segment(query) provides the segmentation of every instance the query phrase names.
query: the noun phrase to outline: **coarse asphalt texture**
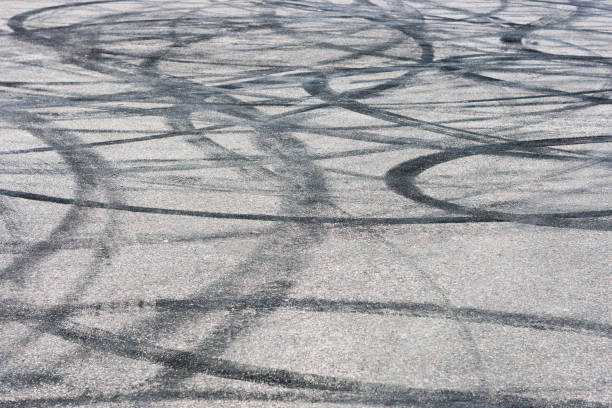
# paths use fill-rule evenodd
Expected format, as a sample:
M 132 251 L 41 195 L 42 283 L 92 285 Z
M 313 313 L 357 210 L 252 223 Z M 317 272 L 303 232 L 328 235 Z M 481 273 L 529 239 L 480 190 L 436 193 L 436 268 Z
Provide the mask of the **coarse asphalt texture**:
M 612 3 L 608 0 L 231 0 L 100 0 L 94 1 L 0 0 L 0 407 L 488 407 L 608 407 L 612 405 Z

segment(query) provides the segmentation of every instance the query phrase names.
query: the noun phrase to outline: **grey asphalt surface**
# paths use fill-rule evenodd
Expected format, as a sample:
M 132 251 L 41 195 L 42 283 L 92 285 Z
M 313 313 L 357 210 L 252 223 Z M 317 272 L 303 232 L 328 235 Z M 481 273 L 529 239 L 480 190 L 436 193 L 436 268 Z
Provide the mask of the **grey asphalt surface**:
M 612 2 L 583 0 L 537 1 L 262 0 L 0 1 L 0 407 L 82 406 L 87 407 L 604 407 L 612 405 L 612 308 L 610 304 L 612 260 Z

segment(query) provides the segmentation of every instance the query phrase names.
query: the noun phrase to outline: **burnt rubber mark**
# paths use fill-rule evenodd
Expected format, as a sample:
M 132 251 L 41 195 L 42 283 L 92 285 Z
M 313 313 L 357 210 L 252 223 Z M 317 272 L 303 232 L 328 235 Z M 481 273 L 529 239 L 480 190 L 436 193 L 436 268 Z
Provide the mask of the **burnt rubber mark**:
M 352 217 L 331 217 L 211 212 L 207 211 L 140 206 L 67 198 L 27 192 L 4 189 L 0 189 L 0 195 L 36 201 L 90 208 L 94 208 L 141 213 L 195 217 L 313 224 L 385 225 L 453 223 L 478 222 L 523 222 L 554 226 L 557 221 L 562 219 L 612 217 L 612 210 L 583 211 L 548 213 L 514 214 L 476 209 L 472 209 L 448 202 L 436 199 L 426 195 L 414 184 L 414 179 L 425 170 L 438 164 L 464 157 L 481 154 L 494 154 L 513 149 L 518 149 L 575 144 L 602 143 L 612 141 L 609 135 L 589 138 L 551 139 L 480 146 L 429 155 L 403 163 L 389 171 L 385 177 L 385 181 L 392 190 L 415 201 L 449 211 L 467 214 L 469 217 Z
M 29 309 L 28 319 L 37 320 L 55 315 L 73 315 L 77 313 L 104 312 L 108 313 L 139 312 L 150 310 L 161 312 L 186 312 L 207 313 L 215 311 L 274 310 L 279 309 L 305 311 L 320 313 L 348 313 L 403 316 L 421 318 L 445 319 L 476 324 L 489 324 L 544 331 L 557 331 L 599 337 L 612 338 L 612 325 L 585 320 L 554 316 L 545 316 L 533 314 L 508 312 L 467 307 L 456 307 L 434 303 L 378 302 L 351 300 L 335 300 L 312 298 L 287 298 L 278 294 L 238 297 L 219 296 L 215 298 L 207 298 L 195 297 L 187 299 L 157 299 L 153 301 L 138 300 L 118 302 L 83 304 L 66 304 L 44 309 L 35 309 L 24 304 L 4 302 L 0 303 L 0 319 L 13 319 L 20 320 L 20 316 L 10 311 L 22 308 Z
M 488 6 L 418 2 L 418 9 L 396 0 L 343 2 L 270 0 L 265 2 L 123 2 L 125 9 L 108 1 L 72 3 L 25 12 L 8 20 L 14 32 L 6 41 L 23 40 L 14 50 L 23 67 L 89 75 L 108 89 L 102 94 L 81 90 L 79 81 L 4 81 L 10 96 L 6 105 L 15 110 L 33 111 L 50 122 L 81 120 L 78 133 L 97 138 L 92 143 L 65 140 L 62 146 L 21 148 L 0 152 L 2 164 L 44 156 L 19 154 L 52 152 L 88 156 L 89 149 L 108 146 L 103 153 L 113 157 L 114 146 L 137 150 L 173 149 L 183 142 L 200 156 L 187 160 L 122 157 L 118 162 L 132 165 L 111 175 L 128 184 L 118 188 L 135 196 L 142 190 L 154 195 L 158 186 L 185 185 L 185 191 L 222 191 L 233 195 L 265 192 L 282 197 L 280 214 L 251 214 L 228 207 L 218 212 L 127 205 L 132 196 L 120 201 L 66 192 L 54 196 L 32 193 L 37 188 L 13 187 L 0 192 L 8 197 L 86 208 L 110 209 L 103 215 L 121 217 L 115 211 L 177 216 L 276 222 L 241 263 L 209 286 L 198 282 L 191 298 L 180 300 L 159 298 L 145 301 L 84 304 L 75 296 L 56 307 L 39 309 L 26 305 L 7 305 L 6 317 L 19 324 L 34 325 L 33 331 L 53 335 L 83 346 L 74 365 L 79 365 L 89 353 L 128 357 L 164 366 L 133 392 L 108 391 L 100 380 L 93 391 L 76 396 L 27 398 L 9 402 L 10 406 L 63 406 L 95 403 L 172 402 L 183 400 L 267 401 L 407 406 L 498 407 L 601 406 L 587 401 L 520 397 L 529 390 L 488 391 L 485 383 L 464 390 L 416 389 L 245 365 L 221 358 L 223 351 L 274 311 L 287 309 L 322 313 L 391 314 L 540 330 L 539 335 L 582 334 L 609 339 L 610 326 L 592 321 L 425 303 L 399 303 L 287 298 L 314 242 L 324 244 L 321 224 L 347 226 L 496 222 L 524 222 L 492 214 L 439 217 L 384 217 L 320 216 L 337 211 L 341 204 L 369 200 L 368 189 L 357 183 L 328 191 L 325 174 L 314 167 L 313 160 L 353 159 L 337 173 L 358 175 L 366 172 L 360 164 L 382 154 L 422 154 L 419 149 L 445 150 L 450 155 L 462 150 L 466 140 L 490 143 L 532 136 L 529 124 L 609 103 L 610 84 L 592 83 L 609 73 L 610 58 L 548 54 L 515 46 L 530 28 L 519 24 L 502 50 L 498 48 L 499 33 L 510 25 L 502 15 L 510 5 L 505 0 Z M 228 314 L 208 335 L 187 352 L 159 346 L 165 335 L 180 339 L 185 326 L 217 310 Z M 201 372 L 224 378 L 283 386 L 290 391 L 249 392 L 223 383 L 203 392 L 188 390 L 181 382 Z M 113 331 L 94 330 L 69 321 L 73 314 L 110 310 L 128 312 L 137 321 Z M 581 154 L 540 146 L 474 153 L 558 160 L 581 160 Z M 149 117 L 163 118 L 165 126 L 153 131 L 140 127 L 133 132 L 152 136 L 121 139 L 100 139 L 101 135 L 129 132 L 111 121 L 118 118 L 146 125 Z M 62 382 L 72 387 L 72 379 L 37 375 L 30 360 L 24 375 L 5 376 L 7 384 L 26 387 Z M 330 150 L 326 144 L 314 153 L 305 144 L 319 136 L 378 144 Z M 558 226 L 598 217 L 603 225 L 608 211 L 548 214 Z M 95 246 L 96 241 L 68 235 L 44 244 L 51 252 L 67 246 Z M 362 115 L 356 123 L 326 123 L 321 117 L 332 108 Z M 244 155 L 236 145 L 224 146 L 234 134 L 249 135 L 259 148 Z M 560 28 L 577 35 L 582 32 L 556 16 L 530 25 Z M 28 43 L 46 46 L 62 60 L 36 60 Z M 230 168 L 239 173 L 247 188 L 237 188 L 216 175 Z M 564 82 L 586 83 L 564 91 L 539 82 L 557 74 Z M 83 175 L 109 176 L 108 164 L 84 168 Z M 382 199 L 364 213 L 386 215 L 391 204 Z M 9 168 L 3 174 L 36 176 L 44 170 Z M 512 73 L 534 75 L 538 81 L 495 78 Z M 242 233 L 206 233 L 201 236 L 243 239 Z M 206 169 L 206 175 L 197 177 L 164 173 Z M 441 80 L 440 96 L 422 89 Z M 165 107 L 128 106 L 134 102 L 161 102 Z M 293 58 L 292 51 L 313 50 L 307 59 Z M 132 328 L 148 339 L 144 343 L 126 334 Z M 87 121 L 100 121 L 104 130 L 86 129 Z M 163 233 L 137 241 L 154 245 Z M 576 1 L 583 19 L 591 6 Z M 46 174 L 65 175 L 66 171 L 56 165 Z M 198 134 L 202 129 L 223 131 L 205 137 Z M 189 220 L 155 218 L 159 221 L 178 224 Z M 527 14 L 538 2 L 522 2 Z M 135 90 L 113 90 L 124 84 L 134 85 Z M 491 120 L 509 121 L 509 126 L 491 125 Z M 375 173 L 368 175 L 378 187 L 381 178 Z M 55 125 L 50 127 L 62 133 L 70 128 Z M 221 262 L 209 264 L 212 269 L 226 267 Z M 14 353 L 28 350 L 19 343 Z M 610 11 L 602 7 L 593 12 L 606 14 Z M 565 3 L 547 2 L 551 9 Z M 142 179 L 127 178 L 138 172 Z M 52 363 L 62 367 L 61 357 Z M 142 41 L 145 47 L 130 47 Z
M 68 205 L 73 205 L 78 207 L 95 208 L 141 213 L 210 218 L 259 221 L 284 222 L 312 224 L 386 225 L 447 223 L 482 222 L 494 222 L 500 221 L 489 217 L 480 218 L 476 217 L 408 217 L 404 218 L 366 217 L 361 218 L 355 217 L 331 217 L 258 214 L 211 212 L 194 210 L 173 209 L 154 207 L 136 206 L 87 200 L 82 200 L 4 189 L 0 189 L 0 195 L 37 201 Z M 568 218 L 581 217 L 580 214 L 567 213 L 559 216 L 563 216 Z
M 111 192 L 107 181 L 100 176 L 89 174 L 83 170 L 87 167 L 109 167 L 106 161 L 100 156 L 90 151 L 79 154 L 69 150 L 62 150 L 62 146 L 78 144 L 80 138 L 68 133 L 57 133 L 44 128 L 48 123 L 36 115 L 26 114 L 16 114 L 8 112 L 6 116 L 14 120 L 25 119 L 30 123 L 29 131 L 39 139 L 57 149 L 61 157 L 69 166 L 77 181 L 77 201 L 82 198 L 98 190 L 103 191 L 104 195 L 113 203 L 118 194 Z M 26 255 L 17 257 L 12 263 L 0 270 L 0 280 L 7 279 L 22 284 L 27 281 L 26 277 L 32 273 L 32 268 L 40 263 L 46 258 L 56 252 L 52 242 L 66 238 L 75 232 L 81 223 L 87 222 L 87 215 L 76 206 L 72 205 L 60 222 L 46 239 L 40 241 L 29 247 Z
M 389 170 L 385 177 L 385 181 L 389 188 L 399 194 L 414 201 L 454 213 L 467 214 L 475 217 L 510 222 L 519 222 L 551 226 L 563 226 L 562 219 L 573 218 L 583 218 L 606 217 L 612 216 L 612 210 L 584 211 L 561 213 L 544 213 L 518 214 L 468 207 L 435 198 L 424 193 L 417 185 L 416 178 L 425 171 L 437 165 L 462 158 L 478 155 L 493 155 L 513 150 L 528 150 L 541 147 L 603 143 L 612 142 L 612 136 L 606 135 L 586 137 L 543 139 L 475 146 L 461 149 L 451 149 L 441 152 L 419 157 L 400 164 Z
M 206 355 L 160 347 L 152 343 L 130 339 L 104 330 L 86 327 L 72 322 L 65 322 L 59 325 L 52 322 L 41 329 L 46 332 L 88 348 L 129 358 L 158 364 L 177 370 L 195 373 L 204 373 L 228 379 L 233 379 L 280 386 L 291 389 L 306 389 L 320 391 L 356 393 L 360 397 L 373 404 L 393 405 L 412 404 L 449 407 L 482 405 L 502 408 L 519 407 L 524 408 L 553 406 L 563 408 L 568 407 L 603 407 L 606 405 L 582 400 L 574 400 L 563 402 L 532 398 L 500 393 L 471 391 L 461 391 L 442 389 L 433 390 L 407 387 L 395 384 L 366 382 L 330 376 L 297 372 L 289 370 L 269 368 L 235 362 L 227 359 L 211 358 Z M 23 318 L 28 318 L 28 313 L 22 309 L 14 311 Z
M 0 151 L 0 155 L 12 155 L 32 153 L 39 153 L 53 151 L 78 150 L 106 146 L 110 146 L 150 141 L 155 140 L 188 136 L 207 131 L 217 130 L 226 127 L 225 125 L 221 125 L 217 126 L 212 126 L 186 131 L 178 131 L 138 137 L 121 139 L 107 140 L 98 142 L 86 143 L 81 143 L 69 145 L 55 146 L 49 146 L 14 150 Z
M 259 401 L 266 403 L 277 401 L 285 403 L 302 404 L 343 404 L 347 406 L 363 405 L 372 406 L 433 406 L 426 403 L 413 403 L 414 398 L 401 399 L 382 395 L 348 392 L 334 392 L 314 390 L 300 391 L 278 391 L 269 393 L 237 390 L 229 388 L 224 390 L 196 391 L 185 390 L 177 391 L 172 390 L 139 392 L 131 394 L 116 394 L 108 396 L 94 396 L 88 393 L 73 397 L 57 398 L 35 398 L 3 402 L 7 408 L 28 407 L 80 406 L 93 403 L 109 403 L 134 402 L 153 403 L 173 401 L 197 401 L 201 403 L 226 401 L 230 404 L 249 401 Z M 581 400 L 571 400 L 560 404 L 553 401 L 511 397 L 504 398 L 504 394 L 499 393 L 500 399 L 503 399 L 504 405 L 482 403 L 480 406 L 495 407 L 546 408 L 550 407 L 569 408 L 602 408 L 606 405 Z M 451 401 L 435 406 L 456 407 L 474 406 L 457 397 L 456 401 Z
M 480 215 L 474 211 L 469 217 L 408 217 L 404 218 L 366 217 L 318 217 L 283 215 L 263 214 L 228 213 L 218 212 L 139 206 L 59 197 L 13 190 L 0 189 L 0 195 L 37 201 L 59 204 L 73 205 L 78 207 L 93 208 L 141 213 L 195 217 L 258 221 L 290 222 L 304 224 L 337 224 L 360 225 L 392 225 L 415 224 L 449 224 L 471 222 L 508 222 L 513 221 L 528 222 L 543 221 L 549 219 L 607 217 L 612 215 L 612 210 L 564 212 L 562 213 L 510 215 L 503 217 L 494 212 L 489 213 L 485 211 Z M 408 187 L 397 188 L 398 182 L 394 179 L 390 182 L 398 192 Z M 442 209 L 455 208 L 455 204 L 449 204 L 448 208 L 444 205 L 438 206 Z M 412 195 L 401 193 L 407 197 L 415 200 Z M 423 199 L 422 203 L 430 203 L 429 199 Z M 395 177 L 398 173 L 394 172 L 391 177 Z M 402 172 L 400 176 L 406 176 Z

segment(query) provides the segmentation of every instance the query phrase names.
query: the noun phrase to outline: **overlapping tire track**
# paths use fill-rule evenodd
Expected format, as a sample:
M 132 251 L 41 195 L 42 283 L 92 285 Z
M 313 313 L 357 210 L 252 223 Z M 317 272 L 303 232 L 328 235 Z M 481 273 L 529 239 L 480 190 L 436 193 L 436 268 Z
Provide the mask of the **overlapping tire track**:
M 2 302 L 1 319 L 22 322 L 36 331 L 51 334 L 93 350 L 150 362 L 165 367 L 149 384 L 151 392 L 97 398 L 97 402 L 173 400 L 172 387 L 198 372 L 226 378 L 307 390 L 308 394 L 270 394 L 191 395 L 195 399 L 222 399 L 318 401 L 373 405 L 482 406 L 605 406 L 589 401 L 556 401 L 483 391 L 425 390 L 373 382 L 366 382 L 243 364 L 220 357 L 236 339 L 278 310 L 293 309 L 322 313 L 398 314 L 402 316 L 448 319 L 471 324 L 488 323 L 538 330 L 574 333 L 610 338 L 611 326 L 593 321 L 424 303 L 390 303 L 287 298 L 306 262 L 301 254 L 324 240 L 327 225 L 346 227 L 359 226 L 494 222 L 521 222 L 548 226 L 610 230 L 607 223 L 598 219 L 612 216 L 612 210 L 576 211 L 545 214 L 514 214 L 478 208 L 473 209 L 426 195 L 417 187 L 416 177 L 433 166 L 460 158 L 479 155 L 510 155 L 580 160 L 580 156 L 561 150 L 541 150 L 548 147 L 610 143 L 612 138 L 606 135 L 520 141 L 418 119 L 360 102 L 407 86 L 417 72 L 445 71 L 467 79 L 538 92 L 535 98 L 562 96 L 579 99 L 592 105 L 609 104 L 609 99 L 584 92 L 570 92 L 496 79 L 474 72 L 469 57 L 434 60 L 434 46 L 425 39 L 426 25 L 422 14 L 395 1 L 388 12 L 365 0 L 348 6 L 318 4 L 265 2 L 258 11 L 239 21 L 202 19 L 207 24 L 243 34 L 269 27 L 275 32 L 299 42 L 301 33 L 283 24 L 291 19 L 274 17 L 274 9 L 285 7 L 326 12 L 329 19 L 340 17 L 367 21 L 402 33 L 388 42 L 363 47 L 339 46 L 327 41 L 314 42 L 315 47 L 346 52 L 346 56 L 325 59 L 321 66 L 339 64 L 365 57 L 389 57 L 388 51 L 407 38 L 416 42 L 422 51 L 415 68 L 398 56 L 395 69 L 407 71 L 399 76 L 361 89 L 336 92 L 329 86 L 329 79 L 350 70 L 320 67 L 295 74 L 297 65 L 262 68 L 228 84 L 208 86 L 162 70 L 159 63 L 172 60 L 172 49 L 217 38 L 210 34 L 180 34 L 186 13 L 178 7 L 172 18 L 154 19 L 157 4 L 147 2 L 143 13 L 153 16 L 149 19 L 136 19 L 133 24 L 158 24 L 168 30 L 171 44 L 153 53 L 139 55 L 96 48 L 99 33 L 92 30 L 82 43 L 95 48 L 81 49 L 73 43 L 63 46 L 55 38 L 89 29 L 86 23 L 54 28 L 33 31 L 24 26 L 29 18 L 52 11 L 118 3 L 123 0 L 65 4 L 23 13 L 10 19 L 9 26 L 21 40 L 34 42 L 58 50 L 70 64 L 106 75 L 129 78 L 150 91 L 130 95 L 110 94 L 108 101 L 121 102 L 139 95 L 144 99 L 168 101 L 171 106 L 162 113 L 171 129 L 168 133 L 87 143 L 71 136 L 61 140 L 40 136 L 48 146 L 1 151 L 0 155 L 17 155 L 53 151 L 60 154 L 77 177 L 77 195 L 72 198 L 1 188 L 3 196 L 72 206 L 61 224 L 48 240 L 36 245 L 4 270 L 3 277 L 16 277 L 59 248 L 51 243 L 69 237 L 89 209 L 177 216 L 279 222 L 236 270 L 206 287 L 195 290 L 192 299 L 84 305 L 77 303 L 78 293 L 68 298 L 65 305 L 43 309 L 12 301 Z M 104 177 L 87 178 L 79 167 L 112 168 L 91 149 L 116 145 L 184 137 L 205 155 L 217 152 L 244 165 L 250 159 L 207 138 L 202 132 L 222 130 L 238 125 L 247 126 L 253 134 L 252 141 L 272 169 L 257 162 L 244 168 L 246 177 L 264 177 L 276 183 L 283 196 L 278 214 L 223 212 L 129 205 L 124 198 L 108 193 L 112 189 Z M 372 217 L 329 215 L 339 210 L 329 195 L 324 173 L 316 166 L 306 145 L 292 134 L 308 128 L 294 116 L 331 107 L 348 110 L 409 129 L 430 131 L 449 138 L 441 144 L 424 140 L 419 147 L 447 149 L 418 157 L 390 169 L 385 180 L 389 188 L 413 201 L 459 215 L 422 217 Z M 195 316 L 180 315 L 186 310 L 201 313 L 224 310 L 230 313 L 194 351 L 179 351 L 132 338 L 127 334 L 86 327 L 70 321 L 71 314 L 91 310 L 141 310 L 150 307 L 159 313 L 154 318 L 140 322 L 139 329 L 148 333 L 169 331 L 180 337 L 181 324 Z M 298 107 L 308 97 L 290 98 L 278 103 L 298 106 L 295 110 L 272 116 L 232 95 L 245 88 L 276 84 L 280 73 L 281 81 L 299 87 L 324 103 Z M 308 129 L 311 133 L 342 138 L 398 144 L 398 151 L 412 145 L 408 141 L 356 135 L 353 130 Z M 8 406 L 78 405 L 89 401 L 79 398 L 23 399 Z M 233 119 L 203 127 L 192 124 L 193 114 L 201 112 L 226 114 Z M 501 36 L 502 42 L 517 44 L 527 33 L 545 26 L 539 23 L 521 26 Z M 539 58 L 594 62 L 609 65 L 606 58 L 562 57 L 539 53 Z M 479 22 L 507 9 L 506 1 L 489 13 L 474 13 L 471 18 Z M 575 13 L 560 19 L 539 19 L 549 26 L 570 21 L 582 11 L 580 2 Z M 88 197 L 100 184 L 107 195 L 107 201 L 93 200 Z M 126 18 L 130 13 L 104 16 L 91 26 Z M 81 288 L 96 277 L 92 275 L 75 283 Z M 105 232 L 111 246 L 113 226 Z M 508 59 L 524 58 L 523 50 Z M 67 97 L 64 103 L 68 106 L 75 100 Z M 156 395 L 155 387 L 161 387 L 161 394 Z

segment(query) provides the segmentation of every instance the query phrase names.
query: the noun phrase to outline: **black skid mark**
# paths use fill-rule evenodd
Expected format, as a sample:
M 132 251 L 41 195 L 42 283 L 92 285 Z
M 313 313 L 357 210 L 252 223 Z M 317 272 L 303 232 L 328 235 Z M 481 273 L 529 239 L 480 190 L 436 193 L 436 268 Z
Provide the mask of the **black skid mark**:
M 288 370 L 261 367 L 189 352 L 164 348 L 145 342 L 129 339 L 100 329 L 88 328 L 66 321 L 63 325 L 47 324 L 43 331 L 88 348 L 129 358 L 159 364 L 172 369 L 196 373 L 204 373 L 228 379 L 234 379 L 272 385 L 279 385 L 289 389 L 303 389 L 357 394 L 361 398 L 374 404 L 391 405 L 409 405 L 413 404 L 444 407 L 475 406 L 483 405 L 491 407 L 507 408 L 514 407 L 526 408 L 553 407 L 565 408 L 582 407 L 603 407 L 607 405 L 581 400 L 561 402 L 519 396 L 510 394 L 468 391 L 442 390 L 432 390 L 406 387 L 394 384 L 364 382 L 329 376 L 296 372 Z
M 532 140 L 486 145 L 482 145 L 460 149 L 454 149 L 419 157 L 400 164 L 389 170 L 385 176 L 385 180 L 390 189 L 403 196 L 417 202 L 445 210 L 452 213 L 465 214 L 480 218 L 509 222 L 518 222 L 549 226 L 564 227 L 568 218 L 592 218 L 612 216 L 612 209 L 591 211 L 581 211 L 562 213 L 518 214 L 506 213 L 498 211 L 467 207 L 435 198 L 425 194 L 416 186 L 416 177 L 425 171 L 437 165 L 453 160 L 476 155 L 493 155 L 513 150 L 529 150 L 543 147 L 575 145 L 612 142 L 612 136 L 606 135 L 586 137 L 562 138 Z M 602 225 L 602 229 L 606 229 L 606 225 Z
M 402 406 L 497 407 L 602 406 L 584 400 L 566 401 L 519 397 L 522 391 L 488 393 L 477 390 L 423 390 L 244 365 L 220 358 L 224 351 L 273 312 L 286 309 L 324 313 L 383 314 L 451 320 L 467 324 L 484 324 L 610 338 L 610 326 L 592 321 L 425 303 L 292 299 L 287 296 L 308 261 L 303 255 L 313 244 L 322 242 L 327 227 L 347 228 L 392 225 L 495 222 L 532 222 L 536 224 L 575 227 L 588 222 L 603 230 L 610 211 L 512 215 L 496 212 L 476 213 L 422 198 L 422 202 L 460 215 L 443 216 L 389 217 L 383 203 L 373 212 L 381 217 L 329 216 L 337 210 L 324 176 L 314 161 L 345 158 L 368 159 L 372 154 L 422 148 L 436 149 L 442 152 L 417 158 L 387 172 L 386 182 L 396 193 L 406 189 L 419 201 L 410 167 L 426 170 L 428 163 L 479 154 L 576 161 L 579 155 L 549 148 L 572 142 L 562 138 L 555 144 L 521 142 L 483 130 L 463 130 L 444 119 L 426 120 L 413 113 L 399 114 L 371 100 L 405 88 L 409 98 L 417 73 L 457 75 L 491 87 L 527 89 L 538 94 L 501 100 L 495 95 L 474 95 L 453 103 L 464 108 L 488 108 L 499 102 L 518 108 L 520 98 L 535 98 L 522 103 L 537 105 L 541 98 L 558 102 L 557 113 L 610 103 L 598 90 L 565 92 L 515 81 L 501 81 L 475 68 L 481 60 L 486 69 L 534 57 L 533 52 L 513 46 L 509 55 L 485 54 L 481 57 L 463 56 L 434 60 L 444 30 L 436 31 L 436 23 L 499 26 L 491 21 L 509 6 L 507 1 L 499 2 L 491 12 L 478 13 L 443 5 L 437 8 L 469 15 L 460 19 L 443 19 L 411 8 L 400 1 L 388 1 L 390 11 L 365 0 L 346 5 L 315 1 L 269 1 L 262 3 L 227 3 L 222 6 L 254 10 L 245 17 L 240 13 L 218 17 L 214 6 L 204 12 L 177 4 L 165 10 L 161 2 L 142 2 L 142 12 L 121 13 L 111 9 L 102 11 L 102 16 L 73 24 L 27 29 L 24 24 L 39 13 L 66 11 L 113 2 L 101 1 L 65 4 L 23 13 L 8 21 L 17 39 L 49 46 L 76 67 L 142 86 L 146 90 L 93 96 L 55 90 L 50 101 L 44 84 L 6 83 L 10 88 L 41 94 L 29 100 L 35 108 L 81 106 L 102 110 L 89 117 L 106 120 L 116 117 L 163 116 L 172 129 L 164 133 L 86 143 L 76 140 L 60 145 L 1 151 L 4 156 L 56 151 L 78 156 L 93 149 L 138 143 L 147 149 L 149 142 L 185 138 L 204 155 L 209 167 L 194 162 L 153 160 L 134 161 L 119 174 L 226 168 L 245 169 L 251 183 L 277 182 L 277 194 L 283 198 L 277 214 L 239 212 L 228 209 L 209 213 L 205 202 L 197 209 L 160 208 L 150 201 L 140 206 L 129 205 L 130 200 L 93 200 L 85 194 L 75 197 L 61 197 L 8 188 L 0 190 L 2 196 L 73 206 L 78 209 L 103 208 L 111 218 L 118 211 L 168 216 L 258 221 L 273 224 L 239 266 L 208 287 L 197 288 L 192 298 L 84 304 L 70 298 L 58 307 L 40 310 L 28 305 L 2 304 L 3 318 L 35 326 L 35 330 L 80 344 L 89 350 L 156 363 L 163 367 L 142 390 L 126 394 L 16 400 L 7 406 L 68 406 L 95 402 L 124 403 L 172 402 L 182 400 L 294 401 L 303 405 L 318 402 Z M 317 31 L 309 45 L 319 52 L 343 51 L 345 55 L 324 56 L 303 66 L 293 61 L 261 61 L 267 51 L 280 52 L 285 45 L 269 45 L 251 50 L 237 49 L 236 58 L 214 44 L 215 39 L 247 38 L 265 29 L 290 39 L 299 46 L 317 21 L 328 18 L 348 23 L 326 34 Z M 136 341 L 124 332 L 107 332 L 74 324 L 67 318 L 76 313 L 126 310 L 136 316 L 150 308 L 157 316 L 137 322 L 149 342 Z M 195 350 L 182 351 L 158 347 L 159 329 L 181 336 L 182 324 L 219 309 L 230 314 Z M 283 386 L 289 390 L 255 393 L 221 387 L 208 392 L 177 391 L 182 381 L 202 372 L 224 378 Z M 313 126 L 299 121 L 308 113 L 313 118 L 331 106 L 389 122 L 383 126 Z M 311 152 L 295 132 L 382 144 L 353 150 Z M 208 85 L 206 79 L 164 72 L 163 63 L 192 64 L 192 73 L 199 72 L 201 62 L 232 69 L 221 85 Z M 240 126 L 262 154 L 244 156 L 205 135 L 207 131 L 232 131 L 232 126 Z M 343 92 L 334 91 L 329 82 L 338 77 L 399 72 L 395 79 L 364 81 L 366 86 Z M 359 35 L 374 26 L 392 30 L 394 34 L 374 44 L 337 44 L 332 35 Z M 454 138 L 452 148 L 425 138 L 385 135 L 387 129 L 418 133 L 419 128 Z M 538 60 L 609 66 L 609 59 L 568 57 L 536 53 Z M 169 45 L 142 52 L 121 50 L 119 45 L 131 41 L 158 41 L 167 39 Z M 135 101 L 165 102 L 166 108 L 99 107 L 101 103 L 129 103 Z M 198 128 L 190 122 L 192 114 L 227 115 L 210 126 Z M 417 42 L 421 52 L 393 57 L 388 51 L 405 41 Z M 287 7 L 307 13 L 302 26 L 291 25 L 291 19 L 273 11 Z M 306 96 L 270 96 L 261 91 L 278 87 L 308 91 Z M 367 57 L 387 59 L 368 67 L 343 67 Z M 69 236 L 49 245 L 55 250 L 70 241 L 72 245 L 90 245 Z M 264 107 L 282 107 L 291 109 L 278 114 L 263 115 Z M 571 98 L 585 104 L 573 107 L 554 99 Z M 201 47 L 189 56 L 180 53 L 191 45 Z M 242 102 L 239 96 L 264 97 L 254 102 Z M 108 164 L 95 170 L 97 177 L 108 173 Z M 203 234 L 212 237 L 243 237 L 229 234 Z M 102 39 L 104 30 L 118 35 L 114 38 Z M 426 110 L 446 101 L 428 101 Z M 336 170 L 341 174 L 360 174 L 349 169 Z M 487 116 L 466 119 L 485 123 Z M 604 143 L 592 138 L 578 143 Z M 370 179 L 381 182 L 379 174 L 370 174 Z M 422 102 L 400 104 L 412 108 Z M 488 144 L 464 148 L 472 142 Z M 545 68 L 537 67 L 532 72 L 542 74 Z M 40 117 L 58 119 L 49 113 Z
M 28 122 L 38 125 L 28 129 L 32 134 L 46 143 L 55 147 L 62 158 L 70 167 L 76 179 L 76 201 L 80 200 L 92 191 L 102 187 L 98 178 L 84 171 L 85 168 L 94 167 L 108 167 L 101 157 L 92 152 L 85 152 L 77 155 L 72 152 L 61 150 L 63 145 L 78 143 L 78 138 L 66 133 L 49 132 L 41 128 L 46 122 L 34 115 L 19 113 L 16 118 L 25 118 Z M 34 244 L 27 252 L 27 256 L 18 258 L 0 271 L 0 278 L 12 280 L 24 284 L 27 280 L 28 276 L 26 271 L 57 251 L 52 242 L 68 237 L 80 224 L 86 220 L 87 215 L 77 206 L 72 205 L 70 209 L 46 239 Z
M 82 304 L 70 303 L 39 309 L 17 302 L 0 302 L 0 319 L 22 321 L 43 321 L 47 316 L 64 315 L 72 315 L 84 313 L 123 313 L 127 311 L 136 312 L 146 310 L 173 313 L 195 313 L 202 314 L 218 311 L 262 311 L 287 310 L 306 311 L 316 313 L 344 313 L 405 316 L 410 317 L 453 320 L 473 324 L 488 324 L 544 331 L 554 331 L 606 338 L 612 338 L 612 325 L 593 321 L 571 318 L 499 311 L 467 307 L 459 307 L 433 303 L 372 302 L 368 301 L 348 301 L 313 298 L 296 298 L 286 297 L 283 292 L 291 286 L 279 281 L 264 292 L 238 297 L 232 297 L 225 294 L 215 293 L 209 297 L 196 296 L 186 299 L 157 299 L 153 301 L 138 300 L 117 302 Z M 16 311 L 22 309 L 29 311 L 26 319 Z
M 213 212 L 194 210 L 173 209 L 154 207 L 137 206 L 86 200 L 82 200 L 4 189 L 0 189 L 0 195 L 38 201 L 89 208 L 95 208 L 142 213 L 224 219 L 229 219 L 307 224 L 369 225 L 397 225 L 416 224 L 482 222 L 497 222 L 504 221 L 489 217 L 408 217 L 404 218 L 368 217 L 345 217 L 303 216 L 263 214 L 233 213 Z M 581 217 L 580 213 L 576 214 L 569 213 L 564 216 L 568 218 Z M 606 216 L 607 214 L 596 213 L 591 216 Z

